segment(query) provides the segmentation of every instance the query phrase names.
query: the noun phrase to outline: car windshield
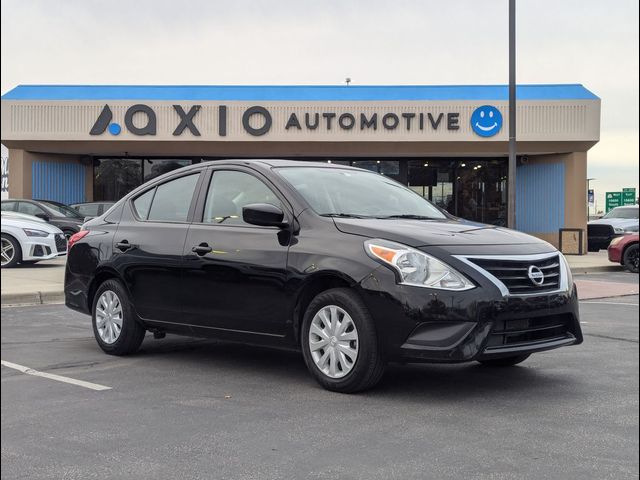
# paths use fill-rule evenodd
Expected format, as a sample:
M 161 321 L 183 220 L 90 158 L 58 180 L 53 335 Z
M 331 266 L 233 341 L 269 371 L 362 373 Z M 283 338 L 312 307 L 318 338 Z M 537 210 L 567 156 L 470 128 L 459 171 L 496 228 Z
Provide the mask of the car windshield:
M 639 219 L 639 208 L 616 208 L 607 213 L 603 218 L 612 219 L 612 218 L 623 219 Z
M 76 210 L 70 207 L 63 204 L 59 204 L 46 201 L 41 201 L 42 204 L 57 214 L 67 217 L 74 218 L 83 218 L 83 216 Z
M 436 207 L 410 189 L 384 176 L 367 171 L 352 169 L 313 167 L 281 167 L 276 170 L 302 195 L 316 213 L 325 216 L 360 218 L 384 218 L 443 219 L 447 217 Z

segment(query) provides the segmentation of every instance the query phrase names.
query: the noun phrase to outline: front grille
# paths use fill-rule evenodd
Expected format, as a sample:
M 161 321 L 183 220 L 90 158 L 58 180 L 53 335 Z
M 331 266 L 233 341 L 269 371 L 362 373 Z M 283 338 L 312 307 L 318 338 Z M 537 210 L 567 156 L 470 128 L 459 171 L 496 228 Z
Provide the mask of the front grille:
M 571 326 L 572 318 L 571 314 L 561 314 L 542 317 L 527 318 L 521 319 L 511 319 L 496 321 L 490 334 L 486 348 L 489 349 L 498 349 L 502 347 L 507 347 L 537 343 L 563 339 L 571 334 Z
M 550 292 L 558 289 L 560 285 L 560 260 L 558 254 L 539 260 L 520 260 L 488 258 L 470 258 L 471 261 L 492 275 L 505 285 L 510 294 L 530 294 Z M 530 278 L 529 273 L 530 267 L 535 267 L 543 273 L 544 277 L 542 282 L 539 286 Z
M 613 226 L 605 224 L 589 224 L 587 227 L 588 238 L 593 239 L 600 239 L 611 240 L 615 236 L 615 232 Z
M 55 237 L 55 242 L 56 248 L 58 253 L 62 253 L 67 251 L 67 242 L 66 237 L 62 234 L 56 234 Z

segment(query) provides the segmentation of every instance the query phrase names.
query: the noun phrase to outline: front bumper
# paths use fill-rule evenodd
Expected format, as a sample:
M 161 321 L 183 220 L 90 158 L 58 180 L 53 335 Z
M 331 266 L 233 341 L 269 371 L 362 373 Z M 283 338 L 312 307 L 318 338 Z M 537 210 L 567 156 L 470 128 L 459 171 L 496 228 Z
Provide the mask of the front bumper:
M 395 282 L 395 277 L 386 268 L 382 267 L 360 282 L 361 294 L 375 320 L 385 354 L 390 361 L 455 363 L 525 354 L 581 343 L 583 339 L 579 321 L 577 292 L 574 284 L 568 291 L 524 296 L 506 296 L 490 281 L 475 276 L 477 288 L 462 292 L 452 292 L 400 285 Z
M 66 240 L 63 234 L 50 234 L 46 237 L 26 237 L 26 241 L 21 242 L 22 254 L 22 260 L 26 261 L 49 260 L 61 255 L 66 255 Z

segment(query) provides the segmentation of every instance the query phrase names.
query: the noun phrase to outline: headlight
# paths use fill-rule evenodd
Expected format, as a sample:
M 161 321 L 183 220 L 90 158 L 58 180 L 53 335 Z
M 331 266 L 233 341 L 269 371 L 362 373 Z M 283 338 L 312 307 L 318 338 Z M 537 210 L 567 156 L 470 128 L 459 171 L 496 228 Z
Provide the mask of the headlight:
M 365 241 L 365 251 L 372 258 L 389 266 L 396 271 L 400 278 L 400 283 L 408 285 L 438 289 L 459 291 L 471 289 L 475 286 L 461 274 L 445 263 L 419 250 L 397 243 L 379 239 Z
M 49 233 L 44 231 L 33 229 L 24 228 L 23 230 L 26 235 L 30 237 L 46 237 L 50 234 Z
M 614 233 L 619 234 L 621 234 L 625 232 L 625 229 L 621 227 L 614 227 Z
M 568 291 L 572 289 L 574 283 L 571 270 L 569 264 L 564 255 L 560 251 L 558 253 L 560 260 L 562 270 L 564 271 L 564 275 L 561 277 L 560 288 L 563 291 Z
M 609 246 L 613 246 L 625 239 L 624 237 L 617 237 L 613 239 L 612 239 Z

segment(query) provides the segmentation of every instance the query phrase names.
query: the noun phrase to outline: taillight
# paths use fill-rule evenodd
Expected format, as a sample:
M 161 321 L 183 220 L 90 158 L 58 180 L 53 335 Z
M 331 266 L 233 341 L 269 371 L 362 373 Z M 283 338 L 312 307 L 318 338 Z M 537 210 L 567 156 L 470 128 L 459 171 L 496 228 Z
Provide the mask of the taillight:
M 72 235 L 68 240 L 67 249 L 70 250 L 73 245 L 80 240 L 86 236 L 89 232 L 88 230 L 80 230 L 80 231 Z

